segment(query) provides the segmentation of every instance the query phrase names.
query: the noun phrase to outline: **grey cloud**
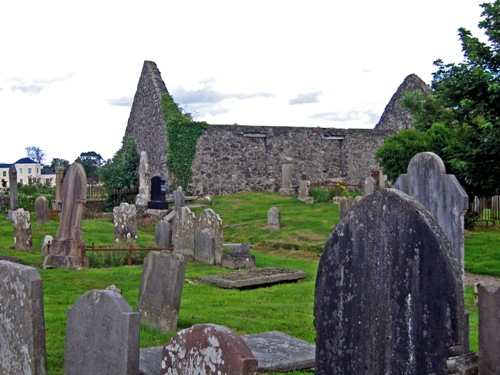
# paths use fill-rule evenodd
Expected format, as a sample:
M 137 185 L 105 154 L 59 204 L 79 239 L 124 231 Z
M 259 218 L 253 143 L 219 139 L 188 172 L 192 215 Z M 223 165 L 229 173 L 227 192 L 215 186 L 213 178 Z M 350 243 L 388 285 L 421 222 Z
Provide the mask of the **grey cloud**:
M 182 87 L 175 90 L 174 99 L 176 102 L 184 104 L 214 104 L 227 99 L 241 99 L 239 100 L 249 99 L 257 97 L 271 97 L 275 95 L 263 92 L 253 93 L 223 93 L 216 91 L 209 87 L 205 87 L 197 90 L 186 90 Z
M 353 111 L 349 112 L 327 112 L 315 114 L 310 117 L 317 119 L 322 119 L 334 122 L 340 122 L 353 121 L 358 120 L 368 115 L 370 123 L 371 121 L 374 125 L 379 121 L 379 116 L 377 113 L 370 111 L 363 112 L 357 111 Z
M 289 100 L 289 105 L 295 105 L 302 104 L 315 103 L 319 102 L 318 97 L 323 92 L 319 91 L 318 92 L 314 92 L 308 93 L 298 94 L 297 97 Z
M 121 97 L 123 98 L 111 99 L 107 100 L 108 103 L 112 105 L 117 106 L 131 107 L 133 103 L 133 97 Z
M 29 85 L 25 85 L 19 84 L 21 85 L 13 85 L 10 87 L 11 91 L 15 92 L 16 91 L 21 91 L 22 93 L 34 95 L 34 94 L 38 94 L 45 86 L 43 85 L 39 85 L 33 84 Z
M 65 81 L 73 77 L 74 73 L 67 73 L 67 74 L 49 78 L 34 79 L 28 82 L 23 79 L 13 79 L 14 84 L 10 85 L 10 91 L 20 91 L 25 94 L 34 95 L 39 93 L 47 86 L 53 83 Z

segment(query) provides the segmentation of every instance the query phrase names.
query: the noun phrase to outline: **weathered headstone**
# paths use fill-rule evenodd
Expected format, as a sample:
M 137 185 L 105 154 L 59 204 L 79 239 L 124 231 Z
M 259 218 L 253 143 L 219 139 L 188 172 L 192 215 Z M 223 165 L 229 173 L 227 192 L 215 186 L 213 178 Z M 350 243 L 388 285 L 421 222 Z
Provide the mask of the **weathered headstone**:
M 293 176 L 293 159 L 288 157 L 284 157 L 281 159 L 282 167 L 282 180 L 281 187 L 278 192 L 283 195 L 291 196 L 295 196 L 295 191 L 292 186 Z
M 195 227 L 195 221 L 196 219 L 194 213 L 187 207 L 182 207 L 180 211 L 177 212 L 173 220 L 172 233 L 172 240 L 175 252 L 183 255 L 186 260 L 194 260 L 194 249 Z
M 139 314 L 134 312 L 123 297 L 118 293 L 111 290 L 93 290 L 81 296 L 67 312 L 66 337 L 64 360 L 65 374 L 78 375 L 98 374 L 117 375 L 130 374 L 139 374 L 139 341 L 140 325 Z
M 180 185 L 174 193 L 174 204 L 175 204 L 174 208 L 176 211 L 180 211 L 183 206 L 184 208 L 185 204 L 185 196 L 181 186 Z
M 338 202 L 339 208 L 339 218 L 341 219 L 345 217 L 348 211 L 347 202 L 347 198 L 345 197 L 340 197 Z
M 383 189 L 366 197 L 349 211 L 345 218 L 339 222 L 329 237 L 321 257 L 316 282 L 314 315 L 316 332 L 316 375 L 337 373 L 352 374 L 446 374 L 446 361 L 449 356 L 461 354 L 463 350 L 464 314 L 463 287 L 456 255 L 441 227 L 424 206 L 414 199 L 396 189 Z
M 32 233 L 30 218 L 30 212 L 20 208 L 17 210 L 12 212 L 12 216 L 14 235 L 15 248 L 16 250 L 33 252 Z
M 182 255 L 168 252 L 159 252 L 153 251 L 149 253 L 144 262 L 138 300 L 137 309 L 140 315 L 142 322 L 162 332 L 167 332 L 176 330 L 181 300 L 186 266 Z
M 53 237 L 49 235 L 45 235 L 42 243 L 42 247 L 41 252 L 44 256 L 49 254 L 49 250 L 53 240 Z
M 9 174 L 10 204 L 10 208 L 8 212 L 8 219 L 12 221 L 12 213 L 18 209 L 19 207 L 18 189 L 17 182 L 17 171 L 14 165 L 9 166 Z
M 195 244 L 195 252 L 194 259 L 199 262 L 212 265 L 216 264 L 215 243 L 215 238 L 213 229 L 209 228 L 205 228 L 197 231 L 196 230 L 194 246 Z
M 35 203 L 36 220 L 37 224 L 44 225 L 49 223 L 50 222 L 48 206 L 48 201 L 45 196 L 40 196 L 36 198 Z
M 177 333 L 167 344 L 163 349 L 162 368 L 161 375 L 191 375 L 208 374 L 231 375 L 235 374 L 242 375 L 258 375 L 258 362 L 242 338 L 227 327 L 210 324 L 198 324 Z
M 147 207 L 150 199 L 150 188 L 151 190 L 150 181 L 150 170 L 146 151 L 141 151 L 138 171 L 139 190 L 135 203 L 137 207 Z
M 137 212 L 135 204 L 121 203 L 119 207 L 114 207 L 113 211 L 114 225 L 114 236 L 116 244 L 131 244 L 137 242 Z
M 38 271 L 34 268 L 11 262 L 0 260 L 0 374 L 33 375 L 47 375 L 44 310 L 42 281 Z
M 55 167 L 56 177 L 56 185 L 55 198 L 53 202 L 52 209 L 58 211 L 62 210 L 62 187 L 64 172 L 64 167 L 62 166 L 57 166 Z
M 415 198 L 426 207 L 437 220 L 447 235 L 457 256 L 463 275 L 464 271 L 464 217 L 468 207 L 468 196 L 454 175 L 450 175 L 446 174 L 445 165 L 439 156 L 431 152 L 423 152 L 414 156 L 410 161 L 408 167 L 407 174 L 400 175 L 394 187 L 402 191 Z
M 159 220 L 155 225 L 155 232 L 154 230 L 155 238 L 155 245 L 159 248 L 168 248 L 172 247 L 172 231 L 171 226 L 169 222 L 164 220 Z
M 195 229 L 195 233 L 208 229 L 212 231 L 214 240 L 215 265 L 220 265 L 223 252 L 223 224 L 222 220 L 219 215 L 215 213 L 212 209 L 206 209 L 198 215 L 196 220 Z
M 487 375 L 500 374 L 500 287 L 497 285 L 479 285 L 478 289 L 479 293 L 478 307 L 479 325 L 478 333 L 479 341 L 479 373 L 482 375 Z
M 229 249 L 227 253 L 222 256 L 221 265 L 222 267 L 234 269 L 247 268 L 252 268 L 256 266 L 255 256 L 251 255 L 250 251 L 251 247 L 252 247 L 250 243 L 240 245 L 236 246 Z
M 69 268 L 79 268 L 82 264 L 81 249 L 85 246 L 81 224 L 87 193 L 87 180 L 84 168 L 80 163 L 72 163 L 67 171 L 62 188 L 62 209 L 60 219 L 60 224 L 50 250 L 49 258 L 46 263 L 51 265 Z
M 268 228 L 270 229 L 277 230 L 281 229 L 281 214 L 279 208 L 275 207 L 273 207 L 268 210 Z
M 158 176 L 154 176 L 151 180 L 151 196 L 148 202 L 148 209 L 164 210 L 168 210 L 168 204 L 166 201 L 167 187 L 165 178 Z
M 310 181 L 306 181 L 303 180 L 299 181 L 298 195 L 298 199 L 308 204 L 312 204 L 314 203 L 314 199 L 309 194 L 310 185 Z
M 372 194 L 374 191 L 375 193 L 376 182 L 374 178 L 372 177 L 367 177 L 363 182 L 363 195 L 366 196 Z

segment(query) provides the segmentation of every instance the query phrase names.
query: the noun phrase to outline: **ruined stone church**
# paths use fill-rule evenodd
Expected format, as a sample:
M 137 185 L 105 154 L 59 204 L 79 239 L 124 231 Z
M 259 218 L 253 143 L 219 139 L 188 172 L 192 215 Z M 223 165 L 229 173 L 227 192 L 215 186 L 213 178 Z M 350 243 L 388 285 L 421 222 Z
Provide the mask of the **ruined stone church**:
M 319 182 L 340 178 L 350 184 L 358 184 L 368 176 L 377 176 L 380 168 L 375 158 L 375 153 L 387 137 L 403 129 L 412 127 L 412 116 L 399 105 L 398 101 L 404 93 L 414 91 L 427 92 L 430 88 L 418 77 L 412 73 L 405 79 L 391 99 L 379 121 L 372 129 L 355 129 L 226 125 L 210 125 L 203 135 L 198 140 L 195 157 L 192 167 L 192 176 L 188 190 L 196 195 L 207 194 L 218 195 L 246 191 L 278 191 L 281 183 L 281 161 L 284 157 L 293 159 L 293 184 L 297 185 L 300 180 Z M 163 176 L 169 182 L 166 158 L 168 152 L 166 126 L 161 107 L 161 96 L 168 92 L 159 70 L 154 62 L 145 60 L 124 137 L 133 139 L 138 153 L 146 151 L 152 176 Z

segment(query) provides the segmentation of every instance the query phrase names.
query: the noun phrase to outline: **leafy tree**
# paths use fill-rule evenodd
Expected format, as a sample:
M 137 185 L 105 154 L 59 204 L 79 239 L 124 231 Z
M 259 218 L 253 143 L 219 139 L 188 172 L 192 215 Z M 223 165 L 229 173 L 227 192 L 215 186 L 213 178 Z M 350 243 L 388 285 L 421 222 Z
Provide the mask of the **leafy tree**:
M 45 159 L 45 153 L 40 147 L 36 146 L 29 146 L 25 147 L 26 156 L 40 164 L 43 164 L 43 160 Z
M 437 70 L 434 74 L 429 96 L 414 94 L 406 95 L 401 104 L 413 113 L 416 131 L 424 133 L 427 138 L 427 151 L 434 151 L 445 161 L 448 173 L 454 173 L 470 195 L 488 195 L 496 191 L 500 185 L 500 18 L 500 0 L 490 3 L 481 4 L 483 11 L 481 15 L 483 19 L 479 24 L 479 28 L 485 31 L 488 41 L 484 42 L 473 36 L 470 31 L 462 28 L 458 31 L 461 40 L 464 57 L 463 61 L 457 64 L 445 64 L 441 59 L 434 62 Z M 391 168 L 401 156 L 401 147 L 410 147 L 411 139 L 403 139 L 407 134 L 389 137 L 376 155 L 386 174 L 390 172 L 392 180 L 396 174 L 396 170 Z M 406 172 L 406 168 L 400 170 L 397 174 Z M 414 147 L 415 151 L 420 148 Z M 414 152 L 410 149 L 408 153 Z
M 107 161 L 100 169 L 99 174 L 104 186 L 108 189 L 129 189 L 134 190 L 138 188 L 138 182 L 137 169 L 139 164 L 140 158 L 135 148 L 134 140 L 127 138 L 122 141 L 122 147 L 117 151 L 112 159 Z
M 59 166 L 63 166 L 66 171 L 69 168 L 70 164 L 68 160 L 57 158 L 53 158 L 50 164 L 50 170 L 55 171 L 56 167 Z
M 74 161 L 81 163 L 86 173 L 88 179 L 94 179 L 98 178 L 98 171 L 100 167 L 104 164 L 104 160 L 101 155 L 93 151 L 88 151 L 90 152 L 85 152 L 81 153 L 79 157 Z

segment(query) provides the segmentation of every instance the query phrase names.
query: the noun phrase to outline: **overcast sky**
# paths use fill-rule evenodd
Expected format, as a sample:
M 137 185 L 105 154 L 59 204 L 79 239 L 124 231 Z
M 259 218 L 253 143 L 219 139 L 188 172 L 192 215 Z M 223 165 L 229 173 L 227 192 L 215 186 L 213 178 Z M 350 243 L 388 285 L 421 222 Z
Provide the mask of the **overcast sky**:
M 155 61 L 169 91 L 179 104 L 211 124 L 339 127 L 344 128 L 373 128 L 393 94 L 407 75 L 414 73 L 430 84 L 435 60 L 440 58 L 447 62 L 460 62 L 463 56 L 457 32 L 459 27 L 467 27 L 476 36 L 483 36 L 477 27 L 482 9 L 476 0 L 413 0 L 303 1 L 285 0 L 221 1 L 217 0 L 149 1 L 44 1 L 26 0 L 0 2 L 0 121 L 1 125 L 0 162 L 12 163 L 25 156 L 26 146 L 37 146 L 46 152 L 46 165 L 55 157 L 73 162 L 82 152 L 94 151 L 109 160 L 120 147 L 144 60 Z

